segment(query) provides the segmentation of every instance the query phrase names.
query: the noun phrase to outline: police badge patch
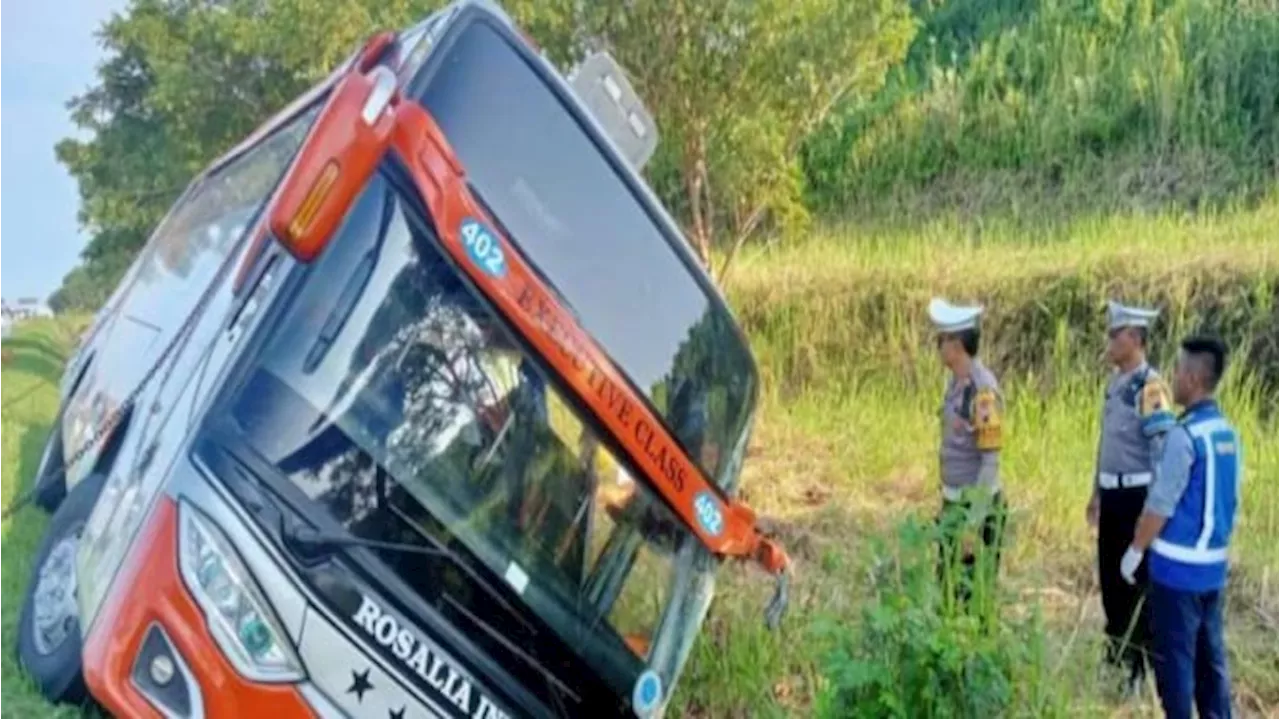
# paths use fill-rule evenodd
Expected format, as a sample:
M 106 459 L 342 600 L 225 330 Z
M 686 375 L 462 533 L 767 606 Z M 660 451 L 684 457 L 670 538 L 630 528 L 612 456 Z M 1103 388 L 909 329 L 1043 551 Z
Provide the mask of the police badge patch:
M 981 451 L 995 451 L 1000 449 L 1002 441 L 1002 423 L 1000 415 L 998 399 L 994 390 L 987 388 L 979 390 L 974 398 L 972 424 L 974 429 L 976 447 Z
M 1150 376 L 1145 383 L 1139 396 L 1138 411 L 1143 433 L 1148 437 L 1166 431 L 1175 424 L 1175 419 L 1172 409 L 1172 403 L 1168 388 L 1160 378 L 1155 376 Z

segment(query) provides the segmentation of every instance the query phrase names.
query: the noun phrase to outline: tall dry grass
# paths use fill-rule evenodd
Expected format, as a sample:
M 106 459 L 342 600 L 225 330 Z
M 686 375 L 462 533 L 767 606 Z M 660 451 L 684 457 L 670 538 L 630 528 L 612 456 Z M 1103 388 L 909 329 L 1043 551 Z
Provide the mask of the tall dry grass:
M 1274 707 L 1280 695 L 1275 674 L 1280 453 L 1276 407 L 1276 206 L 1211 216 L 1111 217 L 1026 233 L 995 225 L 967 243 L 954 243 L 953 227 L 940 223 L 905 230 L 833 231 L 806 244 L 755 250 L 744 257 L 732 289 L 733 302 L 751 337 L 765 376 L 764 401 L 743 484 L 749 502 L 773 521 L 797 564 L 790 619 L 777 635 L 763 629 L 760 613 L 768 594 L 758 573 L 726 566 L 708 623 L 675 703 L 693 715 L 801 716 L 835 707 L 866 716 L 894 704 L 911 707 L 912 673 L 930 666 L 968 677 L 947 653 L 980 658 L 991 684 L 974 685 L 985 713 L 1003 716 L 1097 716 L 1121 709 L 1097 677 L 1102 625 L 1093 567 L 1093 537 L 1082 514 L 1090 492 L 1106 370 L 1102 361 L 1105 298 L 1159 304 L 1166 310 L 1154 335 L 1154 362 L 1166 367 L 1181 333 L 1217 326 L 1238 350 L 1221 394 L 1225 411 L 1242 432 L 1247 472 L 1233 557 L 1228 628 L 1239 707 L 1246 716 Z M 1000 375 L 1008 402 L 1001 474 L 1014 516 L 997 612 L 1034 651 L 1008 663 L 1002 641 L 926 620 L 931 599 L 918 585 L 920 552 L 899 540 L 905 523 L 928 521 L 937 509 L 936 416 L 945 373 L 934 355 L 923 307 L 934 294 L 987 304 L 982 353 Z M 837 690 L 853 678 L 896 693 L 883 706 Z M 936 699 L 934 716 L 971 716 L 959 693 Z M 880 645 L 889 674 L 866 675 L 866 653 Z M 1127 710 L 1158 717 L 1152 693 Z

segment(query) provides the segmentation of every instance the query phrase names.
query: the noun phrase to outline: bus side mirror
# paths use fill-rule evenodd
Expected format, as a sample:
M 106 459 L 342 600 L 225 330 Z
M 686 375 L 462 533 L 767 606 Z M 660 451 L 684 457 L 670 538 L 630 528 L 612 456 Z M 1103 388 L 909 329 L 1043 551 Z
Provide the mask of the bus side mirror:
M 386 47 L 385 38 L 378 36 L 369 42 L 343 78 L 338 81 L 300 149 L 293 165 L 283 181 L 270 213 L 269 226 L 273 234 L 290 253 L 301 262 L 309 262 L 319 255 L 355 199 L 363 189 L 389 145 L 395 123 L 393 107 L 398 100 L 398 81 L 392 70 L 376 61 Z
M 621 153 L 637 171 L 642 170 L 656 149 L 659 139 L 659 133 L 654 119 L 616 61 L 607 52 L 596 52 L 583 60 L 574 70 L 568 80 L 572 89 Z

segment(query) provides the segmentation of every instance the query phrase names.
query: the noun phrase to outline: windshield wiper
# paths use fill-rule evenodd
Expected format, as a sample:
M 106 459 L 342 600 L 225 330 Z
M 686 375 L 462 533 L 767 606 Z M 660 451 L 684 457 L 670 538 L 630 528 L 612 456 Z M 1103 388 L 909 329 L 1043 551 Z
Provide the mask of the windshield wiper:
M 263 480 L 229 454 L 223 456 L 232 462 L 225 476 L 239 481 L 229 481 L 227 485 L 240 501 L 266 525 L 276 524 L 281 542 L 287 552 L 305 563 L 343 547 L 357 547 L 446 558 L 467 575 L 529 631 L 525 650 L 518 647 L 500 631 L 484 621 L 446 591 L 441 594 L 447 602 L 537 672 L 545 681 L 555 705 L 555 716 L 567 719 L 573 715 L 566 707 L 563 694 L 580 703 L 582 698 L 562 682 L 556 674 L 542 664 L 529 650 L 537 633 L 525 617 L 514 609 L 491 584 L 478 575 L 458 553 L 433 536 L 422 533 L 434 546 L 428 547 L 414 544 L 367 539 L 344 533 L 323 532 L 304 525 L 285 509 L 284 502 L 265 486 Z M 308 551 L 299 552 L 304 546 Z
M 407 543 L 382 541 L 345 534 L 322 532 L 308 527 L 300 528 L 288 528 L 282 517 L 281 536 L 291 545 L 305 545 L 320 553 L 326 553 L 340 547 L 361 547 L 392 552 L 448 558 L 533 635 L 537 633 L 526 619 L 503 598 L 497 589 L 477 574 L 459 555 L 437 539 L 424 534 L 434 546 L 428 547 Z M 577 694 L 534 657 L 445 591 L 442 596 L 452 606 L 466 616 L 487 634 L 540 673 L 546 682 L 557 705 L 557 715 L 566 718 L 571 716 L 561 697 L 562 692 L 578 700 Z
M 531 666 L 540 672 L 546 681 L 552 697 L 556 700 L 557 708 L 557 716 L 567 718 L 573 716 L 568 710 L 560 696 L 562 692 L 570 696 L 576 702 L 581 702 L 580 698 L 572 689 L 567 686 L 552 672 L 544 667 L 539 660 L 511 642 L 507 637 L 464 605 L 446 593 L 444 597 L 456 610 L 463 614 L 493 638 L 514 654 L 522 658 Z
M 345 533 L 324 532 L 307 527 L 288 527 L 282 516 L 281 521 L 281 536 L 288 543 L 294 546 L 295 554 L 298 545 L 306 546 L 318 554 L 326 554 L 339 547 L 360 547 L 403 554 L 413 554 L 446 558 L 469 578 L 527 629 L 534 630 L 526 619 L 502 596 L 501 592 L 481 576 L 455 551 L 436 538 L 425 533 L 419 534 L 433 544 L 429 547 L 410 543 L 390 542 L 360 537 Z M 315 559 L 303 555 L 302 559 Z

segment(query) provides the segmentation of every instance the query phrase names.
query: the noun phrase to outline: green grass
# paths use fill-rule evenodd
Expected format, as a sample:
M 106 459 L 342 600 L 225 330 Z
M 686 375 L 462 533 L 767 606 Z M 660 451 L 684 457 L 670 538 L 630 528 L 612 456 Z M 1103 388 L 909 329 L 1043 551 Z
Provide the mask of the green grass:
M 44 321 L 32 321 L 19 326 L 13 339 L 4 341 L 5 354 L 12 353 L 12 359 L 5 362 L 0 379 L 0 397 L 3 403 L 2 417 L 3 467 L 0 477 L 0 503 L 5 507 L 28 486 L 38 466 L 47 433 L 57 409 L 57 385 L 70 336 L 63 323 Z M 32 569 L 31 560 L 44 531 L 46 516 L 36 508 L 26 508 L 0 524 L 0 612 L 0 642 L 0 690 L 3 694 L 2 714 L 6 717 L 72 717 L 81 714 L 76 708 L 54 708 L 44 701 L 19 668 L 15 655 L 16 639 L 15 632 L 24 593 Z
M 932 354 L 923 308 L 934 294 L 985 304 L 983 355 L 1006 376 L 1031 375 L 1047 389 L 1078 374 L 1101 375 L 1098 340 L 1103 332 L 1105 300 L 1114 298 L 1161 307 L 1164 314 L 1152 337 L 1156 359 L 1167 362 L 1183 333 L 1208 326 L 1223 334 L 1235 349 L 1238 368 L 1246 368 L 1268 392 L 1277 388 L 1276 320 L 1277 260 L 1272 237 L 1280 217 L 1274 202 L 1254 208 L 1216 214 L 1116 215 L 1032 228 L 1002 223 L 935 222 L 894 228 L 849 227 L 820 234 L 811 240 L 745 252 L 730 279 L 733 304 L 752 337 L 767 379 L 765 391 L 786 396 L 812 391 L 840 392 L 865 378 L 898 377 L 917 386 L 937 384 L 918 359 Z
M 1002 580 L 1008 617 L 1043 616 L 1044 633 L 1025 637 L 1045 645 L 1049 664 L 1023 678 L 1025 693 L 1011 697 L 1005 716 L 1159 715 L 1153 697 L 1125 706 L 1105 699 L 1094 672 L 1101 649 L 1101 612 L 1093 566 L 1093 537 L 1083 519 L 1096 445 L 1105 368 L 1102 363 L 1103 301 L 1109 296 L 1162 305 L 1167 310 L 1155 337 L 1156 362 L 1166 367 L 1178 334 L 1207 325 L 1222 328 L 1240 352 L 1223 393 L 1224 407 L 1244 435 L 1247 469 L 1229 596 L 1228 638 L 1237 699 L 1242 716 L 1267 714 L 1280 697 L 1276 676 L 1278 432 L 1274 373 L 1276 320 L 1275 205 L 1214 215 L 1097 218 L 1035 231 L 990 224 L 975 238 L 971 226 L 938 223 L 904 229 L 837 230 L 803 244 L 753 251 L 743 257 L 730 294 L 751 336 L 766 379 L 765 398 L 743 485 L 754 507 L 774 521 L 797 564 L 791 619 L 776 637 L 762 629 L 759 613 L 769 591 L 757 572 L 729 566 L 679 696 L 695 714 L 758 716 L 809 713 L 830 679 L 825 659 L 836 641 L 813 630 L 818 622 L 834 622 L 853 631 L 865 627 L 867 607 L 885 606 L 874 567 L 900 558 L 880 544 L 907 517 L 929 517 L 936 509 L 936 409 L 945 375 L 934 355 L 923 308 L 932 294 L 983 302 L 989 307 L 982 340 L 1009 398 L 1002 475 L 1015 520 Z
M 779 636 L 770 636 L 758 625 L 768 586 L 758 573 L 728 567 L 704 637 L 700 640 L 680 695 L 693 705 L 744 716 L 805 709 L 819 688 L 819 661 L 828 648 L 810 630 L 816 619 L 833 617 L 853 627 L 859 620 L 862 603 L 877 586 L 868 580 L 869 566 L 886 558 L 872 553 L 873 540 L 890 533 L 902 516 L 927 516 L 936 509 L 934 395 L 889 384 L 866 383 L 841 395 L 814 394 L 794 402 L 767 405 L 744 483 L 754 507 L 775 520 L 797 565 L 792 614 Z M 1083 520 L 1096 438 L 1100 384 L 1085 382 L 1044 398 L 1012 386 L 1002 472 L 1015 517 L 1004 578 L 1014 612 L 1040 611 L 1048 625 L 1045 640 L 1056 663 L 1045 688 L 1067 695 L 1075 716 L 1090 716 L 1119 709 L 1096 701 L 1097 686 L 1091 670 L 1100 651 L 1101 619 L 1092 564 L 1092 536 Z M 1225 408 L 1240 424 L 1248 451 L 1248 477 L 1234 552 L 1235 569 L 1230 589 L 1229 642 L 1241 710 L 1275 706 L 1277 515 L 1277 426 L 1274 418 L 1258 422 L 1251 399 L 1227 394 Z M 1137 706 L 1142 715 L 1156 716 L 1153 701 Z
M 1266 191 L 1275 178 L 1277 12 L 1273 3 L 1196 0 L 1147 0 L 1140 2 L 1057 0 L 923 0 L 912 3 L 922 23 L 904 63 L 892 69 L 886 87 L 874 98 L 852 98 L 835 121 L 810 138 L 805 158 L 812 208 L 825 214 L 909 212 L 916 217 L 941 211 L 985 215 L 997 210 L 1037 218 L 1049 213 L 1177 206 L 1199 208 Z

